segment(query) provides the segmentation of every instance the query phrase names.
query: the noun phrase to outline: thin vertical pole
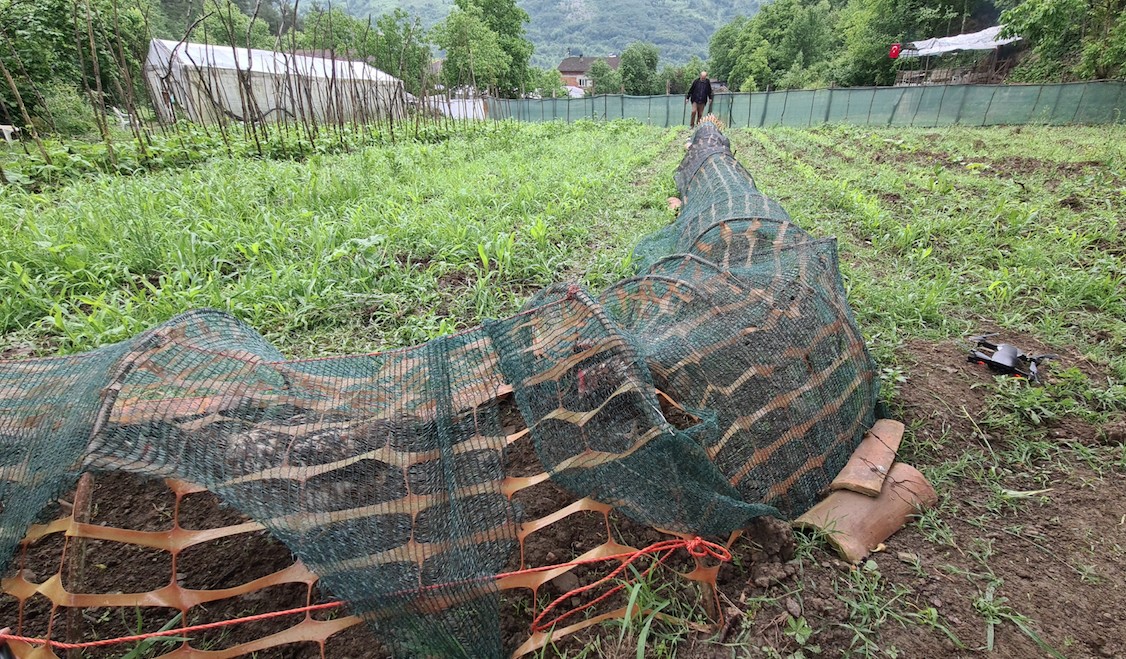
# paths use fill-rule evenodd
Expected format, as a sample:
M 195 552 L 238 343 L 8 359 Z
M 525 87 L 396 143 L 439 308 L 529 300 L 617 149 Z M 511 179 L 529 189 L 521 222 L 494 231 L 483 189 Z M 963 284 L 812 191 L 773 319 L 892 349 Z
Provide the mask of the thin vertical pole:
M 86 0 L 85 4 L 86 14 L 86 28 L 91 57 L 92 70 L 94 79 L 97 103 L 93 104 L 95 109 L 98 113 L 98 119 L 97 123 L 105 143 L 110 162 L 116 165 L 116 157 L 109 132 L 103 88 L 102 87 L 100 67 L 93 31 L 92 12 L 90 5 L 90 0 Z M 83 66 L 83 74 L 84 80 L 86 74 Z
M 1126 83 L 1118 82 L 1119 93 L 1116 99 L 1114 111 L 1118 114 L 1116 119 L 1112 113 L 1112 118 L 1110 123 L 1117 123 L 1122 120 L 1123 114 L 1122 110 L 1123 104 L 1123 96 L 1126 95 Z
M 964 85 L 959 85 L 959 87 L 962 91 L 962 97 L 960 100 L 958 110 L 955 119 L 955 124 L 960 124 L 962 115 L 964 108 L 965 102 L 968 95 L 968 86 Z
M 1077 104 L 1075 112 L 1073 115 L 1071 123 L 1073 124 L 1076 123 L 1077 118 L 1080 114 L 1080 110 L 1083 106 L 1083 103 L 1087 89 L 1090 83 L 1083 83 L 1083 88 L 1080 97 L 1079 101 Z
M 997 86 L 994 86 L 982 120 L 982 126 L 985 126 L 987 124 L 988 116 L 998 88 Z
M 901 88 L 900 94 L 895 103 L 890 114 L 886 125 L 891 126 L 894 119 L 897 113 L 902 101 L 905 94 L 903 90 L 905 88 Z
M 52 164 L 51 158 L 46 150 L 30 117 L 17 86 L 9 71 L 4 64 L 3 60 L 0 58 L 0 74 L 2 74 L 9 86 L 25 124 L 30 132 L 33 139 L 36 144 L 45 163 L 48 165 Z
M 914 110 L 910 124 L 912 126 L 914 126 L 917 115 L 922 105 L 923 100 L 925 96 L 925 90 L 928 88 L 925 86 L 920 86 L 920 95 L 918 99 Z
M 1039 84 L 1036 100 L 1035 99 L 1029 118 L 1029 122 L 1035 114 L 1039 105 L 1040 100 L 1043 92 L 1044 86 Z
M 1056 97 L 1054 102 L 1050 116 L 1049 123 L 1055 123 L 1056 113 L 1058 109 L 1059 103 L 1062 96 L 1063 84 L 1058 83 L 1055 85 L 1057 92 Z
M 943 89 L 938 106 L 935 119 L 934 126 L 937 127 L 940 118 L 942 114 L 942 108 L 945 95 L 947 90 L 949 86 L 949 82 L 943 85 Z

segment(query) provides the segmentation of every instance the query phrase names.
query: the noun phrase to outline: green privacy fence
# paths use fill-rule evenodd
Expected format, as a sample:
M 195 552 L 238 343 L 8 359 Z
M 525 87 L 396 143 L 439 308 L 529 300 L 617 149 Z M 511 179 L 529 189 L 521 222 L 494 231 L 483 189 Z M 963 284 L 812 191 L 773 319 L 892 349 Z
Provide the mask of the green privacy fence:
M 1087 82 L 1038 85 L 956 85 L 847 88 L 716 94 L 712 111 L 731 127 L 809 126 L 827 123 L 896 126 L 986 125 L 1007 124 L 1100 124 L 1125 122 L 1123 110 L 1126 105 L 1126 81 L 1095 81 Z M 625 118 L 665 127 L 688 123 L 690 109 L 682 96 L 645 96 L 605 95 L 570 99 L 494 99 L 489 106 L 491 118 L 536 121 Z

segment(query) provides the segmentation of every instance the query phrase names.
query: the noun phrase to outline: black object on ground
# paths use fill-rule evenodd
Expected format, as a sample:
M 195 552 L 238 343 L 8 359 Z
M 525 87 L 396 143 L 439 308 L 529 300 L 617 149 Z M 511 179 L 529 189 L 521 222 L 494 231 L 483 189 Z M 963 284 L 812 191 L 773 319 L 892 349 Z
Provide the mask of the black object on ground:
M 973 336 L 969 339 L 976 347 L 970 351 L 968 358 L 969 362 L 974 362 L 988 366 L 992 371 L 1003 374 L 1026 378 L 1035 382 L 1040 382 L 1039 373 L 1039 366 L 1041 362 L 1058 357 L 1052 354 L 1045 354 L 1033 356 L 1028 355 L 1012 344 L 1004 343 L 994 343 L 988 340 L 998 334 L 987 334 L 978 336 Z

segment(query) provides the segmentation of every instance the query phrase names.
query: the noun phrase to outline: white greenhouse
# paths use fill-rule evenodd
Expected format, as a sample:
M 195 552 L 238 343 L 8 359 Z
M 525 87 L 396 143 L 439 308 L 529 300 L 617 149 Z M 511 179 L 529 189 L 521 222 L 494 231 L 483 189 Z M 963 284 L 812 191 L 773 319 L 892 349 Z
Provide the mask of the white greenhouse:
M 408 100 L 401 80 L 362 62 L 319 56 L 155 39 L 151 41 L 143 73 L 161 120 L 172 121 L 183 118 L 202 123 L 222 121 L 314 121 L 321 123 L 369 122 L 404 117 Z

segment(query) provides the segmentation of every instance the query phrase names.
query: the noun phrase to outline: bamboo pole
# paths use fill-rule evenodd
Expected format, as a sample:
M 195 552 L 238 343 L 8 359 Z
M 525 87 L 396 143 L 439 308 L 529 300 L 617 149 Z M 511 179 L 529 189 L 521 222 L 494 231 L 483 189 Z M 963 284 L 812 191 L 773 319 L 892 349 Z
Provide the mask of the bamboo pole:
M 43 159 L 46 164 L 52 164 L 51 159 L 46 150 L 41 140 L 28 112 L 25 104 L 12 76 L 4 63 L 2 58 L 0 58 L 0 74 L 2 74 L 13 94 L 15 100 L 25 124 L 38 148 Z
M 97 111 L 98 125 L 107 148 L 107 154 L 112 164 L 116 165 L 117 161 L 109 131 L 104 94 L 101 78 L 101 70 L 94 35 L 92 15 L 92 8 L 89 0 L 85 0 L 86 29 L 88 42 L 90 51 L 92 71 L 94 76 L 97 103 L 94 107 Z

